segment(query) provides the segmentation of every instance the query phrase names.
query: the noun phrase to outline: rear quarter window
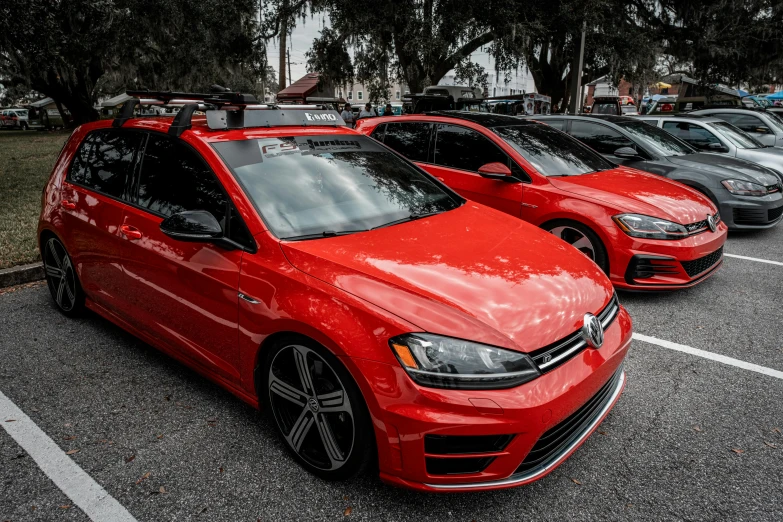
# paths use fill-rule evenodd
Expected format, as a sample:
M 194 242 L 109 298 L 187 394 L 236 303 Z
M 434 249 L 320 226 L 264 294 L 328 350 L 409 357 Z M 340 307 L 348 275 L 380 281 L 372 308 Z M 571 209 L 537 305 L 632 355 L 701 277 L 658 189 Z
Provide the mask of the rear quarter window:
M 74 183 L 115 198 L 122 198 L 127 180 L 143 137 L 141 133 L 137 132 L 117 130 L 97 130 L 88 134 L 79 147 L 72 162 L 67 179 Z

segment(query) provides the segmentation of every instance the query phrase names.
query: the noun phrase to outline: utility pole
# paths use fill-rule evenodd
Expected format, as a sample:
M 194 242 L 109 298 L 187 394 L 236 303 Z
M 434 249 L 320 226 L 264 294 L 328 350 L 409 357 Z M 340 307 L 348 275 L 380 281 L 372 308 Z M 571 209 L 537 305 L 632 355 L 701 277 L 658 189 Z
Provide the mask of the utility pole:
M 288 78 L 289 84 L 291 83 L 292 79 L 291 69 L 290 54 L 290 49 L 289 52 L 287 56 L 288 66 Z
M 280 35 L 279 50 L 280 48 L 279 65 L 279 90 L 282 90 L 286 88 L 286 60 L 288 21 L 288 13 L 287 11 L 288 3 L 284 1 L 280 13 L 280 28 L 279 26 Z
M 577 114 L 580 108 L 582 101 L 580 98 L 581 94 L 581 84 L 583 67 L 586 27 L 586 21 L 583 21 L 583 24 L 581 38 L 581 43 L 578 54 L 578 60 L 575 55 L 574 65 L 575 67 L 574 72 L 575 76 L 572 82 L 572 89 L 571 98 L 569 106 L 569 113 L 573 114 Z

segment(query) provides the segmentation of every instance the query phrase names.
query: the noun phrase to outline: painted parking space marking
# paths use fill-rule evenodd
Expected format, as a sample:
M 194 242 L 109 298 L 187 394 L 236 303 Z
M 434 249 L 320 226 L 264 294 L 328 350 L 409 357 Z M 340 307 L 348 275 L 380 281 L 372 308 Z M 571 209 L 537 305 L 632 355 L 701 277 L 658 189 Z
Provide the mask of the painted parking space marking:
M 664 340 L 637 333 L 633 333 L 633 338 L 636 340 L 674 350 L 705 358 L 740 368 L 780 379 L 783 379 L 783 371 L 781 371 L 747 362 L 737 359 L 719 354 Z
M 769 260 L 751 257 L 739 255 L 724 253 L 724 257 L 728 257 L 740 259 L 753 261 L 763 263 L 776 265 L 783 266 L 783 262 Z
M 31 456 L 38 466 L 61 491 L 94 522 L 138 522 L 116 499 L 111 496 L 80 467 L 44 432 L 21 410 L 0 391 L 0 423 L 9 435 Z

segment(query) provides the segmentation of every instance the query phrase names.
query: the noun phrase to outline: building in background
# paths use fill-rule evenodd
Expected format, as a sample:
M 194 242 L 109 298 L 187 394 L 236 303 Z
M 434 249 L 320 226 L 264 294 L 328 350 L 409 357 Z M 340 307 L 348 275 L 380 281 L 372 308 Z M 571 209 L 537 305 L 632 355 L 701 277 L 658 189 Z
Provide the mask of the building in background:
M 344 86 L 336 87 L 334 95 L 353 105 L 363 105 L 369 101 L 369 90 L 363 83 L 355 83 Z M 388 100 L 378 100 L 381 102 L 400 102 L 403 95 L 410 93 L 406 84 L 402 82 L 397 83 L 393 83 L 390 89 L 390 96 Z
M 505 76 L 502 72 L 499 76 L 494 73 L 489 73 L 487 86 L 484 90 L 485 97 L 494 97 L 535 92 L 535 83 L 531 75 L 526 67 L 521 67 L 517 73 L 511 76 L 508 83 L 505 82 Z M 437 85 L 464 85 L 464 82 L 456 82 L 454 74 L 446 74 Z

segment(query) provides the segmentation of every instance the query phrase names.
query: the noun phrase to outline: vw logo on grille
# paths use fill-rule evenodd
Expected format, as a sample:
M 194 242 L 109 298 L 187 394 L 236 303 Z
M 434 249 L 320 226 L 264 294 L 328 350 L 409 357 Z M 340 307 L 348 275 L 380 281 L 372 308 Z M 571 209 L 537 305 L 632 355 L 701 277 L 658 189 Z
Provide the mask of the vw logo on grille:
M 602 346 L 604 338 L 604 332 L 603 327 L 599 319 L 591 313 L 587 313 L 584 317 L 583 324 L 581 331 L 581 335 L 584 341 L 592 348 L 597 349 Z
M 708 214 L 707 217 L 706 221 L 709 228 L 712 232 L 715 232 L 717 227 L 716 222 L 714 216 Z

